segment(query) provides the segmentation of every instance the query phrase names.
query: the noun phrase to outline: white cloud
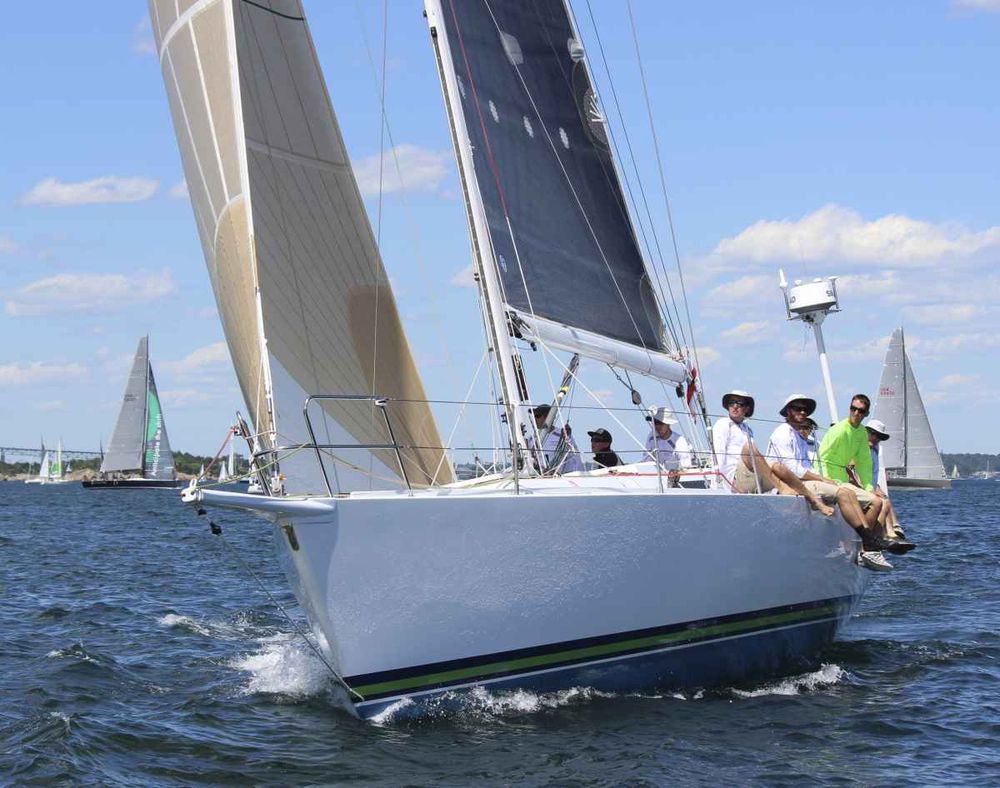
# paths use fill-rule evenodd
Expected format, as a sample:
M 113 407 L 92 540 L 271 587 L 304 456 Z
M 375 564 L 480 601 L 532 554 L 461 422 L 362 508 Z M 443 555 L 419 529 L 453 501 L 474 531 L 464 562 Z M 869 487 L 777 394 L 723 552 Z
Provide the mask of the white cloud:
M 713 347 L 709 346 L 699 346 L 697 349 L 697 359 L 701 370 L 718 362 L 722 356 L 720 352 Z
M 182 179 L 168 190 L 169 197 L 176 199 L 189 199 L 189 191 L 186 179 Z
M 44 412 L 55 412 L 66 411 L 67 409 L 66 403 L 62 400 L 52 400 L 48 401 L 38 402 L 35 406 L 37 410 Z
M 784 263 L 837 263 L 841 265 L 871 264 L 901 267 L 933 266 L 942 260 L 969 259 L 988 252 L 1000 255 L 1000 225 L 977 232 L 955 223 L 937 224 L 893 213 L 868 222 L 854 210 L 831 203 L 797 220 L 760 220 L 733 237 L 722 239 L 708 257 L 698 263 L 719 271 L 735 270 L 749 263 L 772 266 Z
M 435 191 L 450 174 L 452 151 L 435 151 L 404 143 L 382 154 L 382 193 L 390 193 L 404 190 L 411 191 Z M 380 157 L 376 154 L 362 159 L 354 164 L 354 170 L 361 193 L 366 197 L 379 194 Z
M 839 362 L 859 362 L 883 360 L 889 341 L 888 335 L 860 342 L 849 344 L 828 345 L 829 356 L 832 364 Z M 815 344 L 811 337 L 803 336 L 802 341 L 786 343 L 782 357 L 787 361 L 806 362 L 817 362 L 817 353 Z M 908 350 L 912 343 L 907 338 Z
M 763 321 L 749 321 L 740 323 L 720 333 L 720 339 L 726 344 L 735 346 L 750 345 L 772 335 L 774 326 L 771 321 L 761 320 Z
M 907 352 L 912 359 L 931 359 L 935 360 L 954 359 L 959 350 L 964 355 L 986 353 L 992 356 L 1000 345 L 1000 335 L 994 331 L 983 331 L 979 332 L 963 332 L 949 336 L 928 339 L 907 335 L 906 342 Z M 917 370 L 919 374 L 919 361 Z
M 776 303 L 778 310 L 782 308 L 777 276 L 759 275 L 749 275 L 719 284 L 707 293 L 702 300 L 703 307 L 707 309 L 727 309 L 734 306 L 745 307 L 749 304 L 760 303 L 762 299 L 770 297 Z
M 983 312 L 980 306 L 972 304 L 939 304 L 937 305 L 911 306 L 904 308 L 903 313 L 906 320 L 914 323 L 935 325 L 953 323 L 962 323 L 973 319 Z
M 974 384 L 980 379 L 980 375 L 949 374 L 943 377 L 937 382 L 937 387 L 944 388 L 949 388 L 953 389 Z
M 160 391 L 159 394 L 162 401 L 173 408 L 184 407 L 191 404 L 199 403 L 208 401 L 212 399 L 210 395 L 204 390 L 191 388 L 185 389 L 175 389 Z
M 129 177 L 105 176 L 86 181 L 71 183 L 66 183 L 52 177 L 46 179 L 37 184 L 21 198 L 21 203 L 48 207 L 60 207 L 89 204 L 125 203 L 143 201 L 153 196 L 160 184 L 157 180 L 139 177 Z
M 990 13 L 1000 13 L 1000 0 L 952 0 L 951 6 L 953 10 L 960 11 L 978 11 Z
M 0 364 L 0 387 L 28 386 L 37 384 L 60 383 L 76 380 L 86 376 L 88 369 L 79 363 L 57 364 L 46 362 L 38 362 Z
M 450 284 L 458 287 L 473 288 L 477 287 L 474 275 L 474 266 L 471 264 L 457 272 L 450 280 Z
M 61 274 L 41 279 L 23 286 L 7 298 L 4 311 L 11 316 L 32 316 L 69 313 L 106 312 L 153 301 L 173 293 L 176 288 L 169 269 L 163 269 L 160 273 L 112 274 Z
M 198 348 L 190 353 L 181 360 L 164 362 L 161 366 L 165 371 L 180 375 L 187 375 L 199 373 L 215 369 L 220 369 L 230 364 L 230 357 L 228 347 L 225 342 L 219 342 Z
M 134 26 L 131 41 L 131 48 L 134 53 L 142 55 L 156 55 L 156 47 L 152 32 L 150 20 L 147 14 Z
M 0 234 L 0 255 L 13 255 L 18 253 L 21 248 L 13 239 L 6 235 Z

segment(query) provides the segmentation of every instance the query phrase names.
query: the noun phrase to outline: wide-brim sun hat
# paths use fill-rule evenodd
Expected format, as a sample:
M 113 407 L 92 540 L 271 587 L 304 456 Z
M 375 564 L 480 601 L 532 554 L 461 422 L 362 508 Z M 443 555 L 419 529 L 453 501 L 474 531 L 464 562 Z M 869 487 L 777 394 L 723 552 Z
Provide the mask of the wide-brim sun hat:
M 657 421 L 671 426 L 679 424 L 679 421 L 673 416 L 671 411 L 665 406 L 658 406 L 649 409 L 648 415 L 645 417 L 647 421 Z
M 732 390 L 724 395 L 722 399 L 722 408 L 728 410 L 730 400 L 736 398 L 743 399 L 749 403 L 749 407 L 746 412 L 746 416 L 750 417 L 753 415 L 755 404 L 754 398 L 748 393 L 742 390 Z
M 882 421 L 875 419 L 870 419 L 865 426 L 866 429 L 875 434 L 882 440 L 886 440 L 890 438 L 890 435 L 887 430 L 886 426 Z
M 789 396 L 782 407 L 779 411 L 779 415 L 784 417 L 788 416 L 787 409 L 793 402 L 801 402 L 807 406 L 807 410 L 806 415 L 810 417 L 817 407 L 817 403 L 814 399 L 803 394 L 796 393 Z

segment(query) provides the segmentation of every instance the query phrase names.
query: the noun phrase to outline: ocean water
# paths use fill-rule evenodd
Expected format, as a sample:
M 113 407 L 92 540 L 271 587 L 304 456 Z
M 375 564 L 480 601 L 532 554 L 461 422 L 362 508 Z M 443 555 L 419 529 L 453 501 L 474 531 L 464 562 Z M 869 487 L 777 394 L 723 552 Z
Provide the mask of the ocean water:
M 685 693 L 605 694 L 581 688 L 554 694 L 473 692 L 456 708 L 416 722 L 385 717 L 374 724 L 357 721 L 339 708 L 325 670 L 218 537 L 169 491 L 86 491 L 76 485 L 41 487 L 0 483 L 0 783 L 85 785 L 210 784 L 604 785 L 719 784 L 1000 784 L 1000 482 L 962 481 L 952 491 L 898 493 L 897 508 L 918 550 L 895 561 L 896 572 L 873 575 L 868 595 L 840 640 L 825 650 L 812 672 L 756 684 Z M 261 520 L 223 517 L 226 540 L 281 603 L 299 615 L 275 560 L 269 529 Z

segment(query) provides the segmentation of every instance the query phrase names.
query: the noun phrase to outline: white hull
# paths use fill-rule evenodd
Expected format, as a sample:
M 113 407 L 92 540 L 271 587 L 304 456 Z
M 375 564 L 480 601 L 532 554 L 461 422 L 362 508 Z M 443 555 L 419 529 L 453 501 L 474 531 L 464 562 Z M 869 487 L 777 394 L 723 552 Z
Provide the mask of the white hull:
M 421 698 L 472 685 L 561 687 L 581 683 L 607 687 L 673 686 L 736 679 L 749 672 L 780 669 L 788 659 L 802 657 L 832 637 L 864 590 L 865 572 L 856 566 L 857 537 L 838 516 L 828 520 L 810 511 L 802 497 L 734 496 L 711 490 L 652 490 L 635 488 L 643 479 L 564 478 L 523 483 L 520 496 L 508 490 L 443 488 L 412 494 L 374 493 L 338 498 L 279 499 L 197 490 L 187 500 L 254 510 L 276 521 L 294 589 L 335 667 L 365 699 L 354 705 L 366 717 L 403 698 Z M 774 636 L 763 649 L 761 635 Z

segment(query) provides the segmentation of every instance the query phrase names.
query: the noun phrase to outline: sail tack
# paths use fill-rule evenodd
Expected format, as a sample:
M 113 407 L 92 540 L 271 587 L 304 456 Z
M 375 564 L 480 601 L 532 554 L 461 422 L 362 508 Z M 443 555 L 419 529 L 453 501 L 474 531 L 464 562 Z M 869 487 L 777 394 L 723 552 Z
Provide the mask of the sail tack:
M 172 0 L 150 0 L 163 72 L 206 261 L 244 398 L 265 448 L 294 447 L 310 441 L 303 418 L 303 404 L 309 395 L 375 395 L 390 399 L 389 412 L 410 481 L 416 484 L 452 481 L 451 471 L 414 362 L 348 158 L 299 0 L 206 0 L 178 9 Z M 369 401 L 323 400 L 309 409 L 318 443 L 381 445 L 391 442 L 382 416 Z M 397 485 L 401 475 L 394 452 L 378 449 L 332 451 L 331 482 L 340 491 Z M 280 464 L 287 492 L 318 492 L 324 487 L 314 455 L 289 454 Z
M 662 319 L 635 236 L 611 156 L 606 129 L 582 50 L 563 0 L 464 2 L 442 0 L 441 22 L 446 31 L 470 143 L 474 152 L 474 175 L 485 208 L 491 245 L 506 303 L 514 310 L 653 351 L 668 351 Z

